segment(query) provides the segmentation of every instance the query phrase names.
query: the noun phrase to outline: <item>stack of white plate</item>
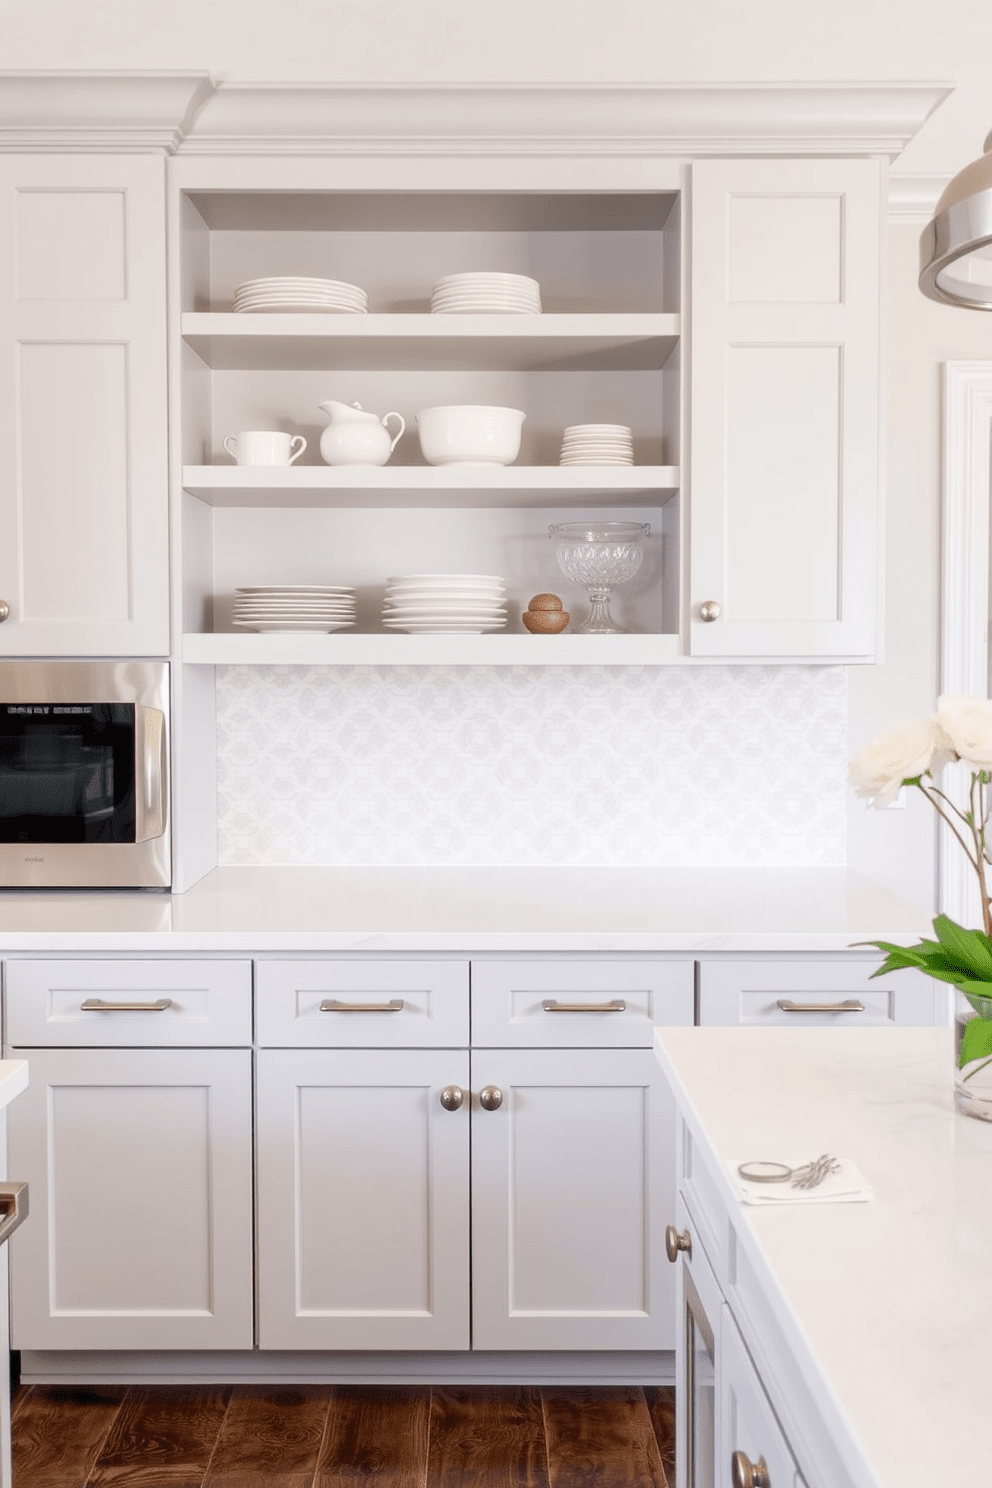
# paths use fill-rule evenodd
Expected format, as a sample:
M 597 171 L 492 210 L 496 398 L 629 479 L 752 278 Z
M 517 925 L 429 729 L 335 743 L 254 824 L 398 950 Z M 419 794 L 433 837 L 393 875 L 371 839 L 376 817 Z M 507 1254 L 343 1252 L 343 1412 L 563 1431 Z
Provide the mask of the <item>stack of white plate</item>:
M 436 283 L 432 294 L 431 313 L 471 314 L 475 313 L 536 314 L 541 312 L 540 286 L 536 280 L 518 274 L 491 272 L 473 272 L 445 276 Z
M 565 428 L 559 464 L 564 465 L 592 465 L 633 464 L 632 430 L 627 426 L 607 424 L 584 424 Z
M 501 628 L 506 625 L 505 583 L 501 577 L 458 574 L 415 574 L 390 577 L 387 581 L 383 611 L 383 624 L 385 629 L 415 633 L 476 633 Z
M 343 586 L 284 585 L 245 587 L 236 590 L 233 624 L 235 628 L 260 632 L 288 631 L 301 632 L 330 632 L 355 625 L 356 607 L 354 588 Z
M 247 281 L 237 286 L 234 296 L 234 308 L 235 312 L 272 313 L 368 313 L 368 294 L 359 287 L 344 282 L 328 279 L 300 277 L 270 277 Z

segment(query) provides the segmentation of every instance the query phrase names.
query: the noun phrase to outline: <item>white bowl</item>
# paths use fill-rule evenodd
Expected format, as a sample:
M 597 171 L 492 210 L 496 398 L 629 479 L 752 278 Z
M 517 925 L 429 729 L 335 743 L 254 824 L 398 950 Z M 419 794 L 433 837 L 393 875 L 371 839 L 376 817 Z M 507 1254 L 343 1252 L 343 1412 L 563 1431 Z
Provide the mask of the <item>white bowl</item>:
M 416 414 L 422 452 L 429 465 L 457 464 L 466 465 L 506 465 L 513 462 L 519 453 L 522 426 L 526 415 L 518 409 L 473 405 L 448 405 L 422 410 Z

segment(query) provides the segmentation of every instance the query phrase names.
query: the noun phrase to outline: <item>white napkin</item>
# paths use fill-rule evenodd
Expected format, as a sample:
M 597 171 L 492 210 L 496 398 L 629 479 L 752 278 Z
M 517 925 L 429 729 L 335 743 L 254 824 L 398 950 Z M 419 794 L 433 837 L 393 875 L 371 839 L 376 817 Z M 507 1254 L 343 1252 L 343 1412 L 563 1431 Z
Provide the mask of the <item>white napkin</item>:
M 735 1158 L 726 1160 L 727 1169 L 742 1201 L 747 1204 L 760 1205 L 774 1205 L 806 1203 L 858 1202 L 871 1200 L 874 1196 L 871 1186 L 851 1159 L 838 1158 L 839 1167 L 812 1189 L 793 1187 L 790 1180 L 774 1183 L 753 1182 L 740 1177 L 737 1166 L 752 1160 Z M 776 1159 L 791 1168 L 801 1167 L 808 1159 L 784 1159 Z

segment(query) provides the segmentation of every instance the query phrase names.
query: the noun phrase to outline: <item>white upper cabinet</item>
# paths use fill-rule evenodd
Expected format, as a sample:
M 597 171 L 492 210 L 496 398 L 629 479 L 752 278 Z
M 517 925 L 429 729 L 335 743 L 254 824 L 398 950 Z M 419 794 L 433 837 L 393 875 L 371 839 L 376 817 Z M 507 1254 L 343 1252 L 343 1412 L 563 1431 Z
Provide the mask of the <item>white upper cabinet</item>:
M 702 657 L 829 658 L 869 661 L 874 654 L 879 473 L 880 164 L 870 159 L 740 160 L 697 161 L 691 176 L 690 484 L 691 526 L 687 615 L 689 654 Z
M 168 655 L 169 642 L 165 219 L 165 162 L 159 155 L 27 155 L 0 156 L 0 192 L 4 229 L 0 234 L 0 336 L 7 351 L 0 361 L 0 597 L 10 611 L 0 628 L 0 655 Z

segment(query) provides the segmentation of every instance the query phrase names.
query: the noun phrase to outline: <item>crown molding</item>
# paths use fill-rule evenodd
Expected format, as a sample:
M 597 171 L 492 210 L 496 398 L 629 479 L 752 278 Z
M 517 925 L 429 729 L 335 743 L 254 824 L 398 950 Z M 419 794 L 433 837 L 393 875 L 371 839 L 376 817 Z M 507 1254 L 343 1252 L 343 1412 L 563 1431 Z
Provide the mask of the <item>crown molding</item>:
M 923 83 L 541 85 L 537 84 L 324 84 L 221 83 L 206 101 L 180 148 L 183 154 L 344 155 L 593 155 L 678 156 L 757 154 L 875 154 L 895 158 L 951 90 L 948 85 Z
M 923 227 L 931 220 L 937 201 L 950 178 L 946 175 L 905 175 L 892 172 L 889 177 L 888 208 L 889 224 Z
M 929 115 L 951 92 L 949 85 L 920 82 L 891 83 L 479 84 L 217 83 L 203 72 L 0 72 L 0 150 L 157 150 L 186 154 L 370 156 L 379 155 L 703 156 L 771 153 L 898 156 Z
M 135 72 L 53 71 L 33 73 L 0 70 L 0 152 L 162 151 L 174 154 L 188 134 L 197 113 L 216 85 L 208 73 L 199 72 Z

